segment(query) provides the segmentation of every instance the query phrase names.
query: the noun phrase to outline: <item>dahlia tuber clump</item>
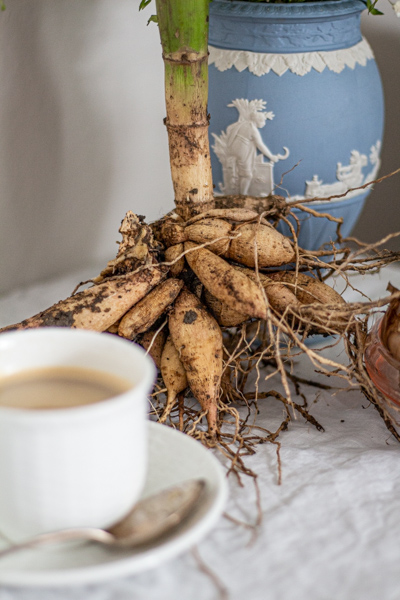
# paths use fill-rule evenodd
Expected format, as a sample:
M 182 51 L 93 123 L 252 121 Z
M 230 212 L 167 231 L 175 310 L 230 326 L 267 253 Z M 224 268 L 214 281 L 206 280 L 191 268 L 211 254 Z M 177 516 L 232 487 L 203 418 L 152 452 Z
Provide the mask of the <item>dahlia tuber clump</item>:
M 376 302 L 349 304 L 325 282 L 333 272 L 345 280 L 351 271 L 372 272 L 400 258 L 400 254 L 366 247 L 359 243 L 354 252 L 340 237 L 341 219 L 326 214 L 319 216 L 338 223 L 337 242 L 312 252 L 298 247 L 297 239 L 300 223 L 291 209 L 295 206 L 316 219 L 311 200 L 289 203 L 279 195 L 262 198 L 238 196 L 214 197 L 208 137 L 208 0 L 155 0 L 165 69 L 166 120 L 175 209 L 157 222 L 148 225 L 142 217 L 128 211 L 120 227 L 122 238 L 117 255 L 87 287 L 37 315 L 2 330 L 30 327 L 55 326 L 90 329 L 126 338 L 142 345 L 152 357 L 159 370 L 159 377 L 151 399 L 153 416 L 163 422 L 169 421 L 182 430 L 208 443 L 218 443 L 237 465 L 241 459 L 230 447 L 230 442 L 236 442 L 249 453 L 254 442 L 274 442 L 296 412 L 317 428 L 321 428 L 305 407 L 293 400 L 289 383 L 301 384 L 301 377 L 294 374 L 293 357 L 304 351 L 320 372 L 356 383 L 377 407 L 391 431 L 397 435 L 393 424 L 365 370 L 363 356 L 370 312 L 390 302 L 393 295 Z M 240 419 L 237 407 L 240 403 L 249 409 L 266 397 L 273 397 L 285 407 L 286 417 L 277 431 L 245 437 L 246 421 Z M 338 364 L 312 349 L 307 340 L 315 334 L 343 340 L 349 357 L 349 365 Z M 273 390 L 259 392 L 260 369 L 264 365 L 279 374 L 285 395 Z M 398 328 L 391 326 L 386 343 L 397 352 Z M 276 228 L 280 220 L 290 227 L 291 237 L 284 237 Z M 227 416 L 234 425 L 233 433 L 224 429 Z M 249 381 L 255 372 L 255 378 L 249 391 Z M 198 405 L 187 401 L 194 397 Z

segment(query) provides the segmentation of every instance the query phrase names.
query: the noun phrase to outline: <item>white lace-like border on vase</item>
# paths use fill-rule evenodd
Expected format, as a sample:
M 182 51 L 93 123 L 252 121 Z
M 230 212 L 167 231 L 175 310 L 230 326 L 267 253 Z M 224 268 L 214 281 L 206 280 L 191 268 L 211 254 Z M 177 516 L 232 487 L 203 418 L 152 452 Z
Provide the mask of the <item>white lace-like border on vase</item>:
M 364 38 L 361 42 L 349 48 L 331 51 L 293 53 L 287 54 L 261 53 L 241 50 L 228 50 L 209 46 L 209 64 L 214 64 L 219 71 L 226 71 L 234 66 L 240 73 L 248 68 L 250 72 L 257 76 L 262 76 L 272 71 L 280 76 L 288 70 L 297 75 L 303 76 L 313 69 L 321 73 L 326 68 L 336 73 L 340 73 L 346 66 L 352 69 L 357 65 L 366 66 L 368 60 L 374 59 L 374 54 L 367 41 Z

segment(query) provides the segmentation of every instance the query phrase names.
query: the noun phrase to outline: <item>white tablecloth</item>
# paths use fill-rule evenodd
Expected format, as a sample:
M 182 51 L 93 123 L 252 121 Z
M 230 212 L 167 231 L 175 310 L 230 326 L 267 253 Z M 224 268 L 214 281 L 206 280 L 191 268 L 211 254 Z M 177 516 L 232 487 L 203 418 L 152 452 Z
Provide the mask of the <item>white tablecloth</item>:
M 201 559 L 218 577 L 232 600 L 398 600 L 400 596 L 400 445 L 390 434 L 376 411 L 358 391 L 334 392 L 307 387 L 307 398 L 310 405 L 314 402 L 311 412 L 325 428 L 324 432 L 317 431 L 300 417 L 281 435 L 282 485 L 277 484 L 276 447 L 271 444 L 260 445 L 255 456 L 247 457 L 246 463 L 258 476 L 263 519 L 254 540 L 250 530 L 222 517 L 215 529 L 196 547 Z M 0 600 L 187 600 L 217 600 L 221 595 L 212 580 L 204 574 L 192 552 L 187 553 L 157 568 L 132 577 L 92 586 L 50 589 L 23 589 L 4 587 L 0 589 Z M 0 299 L 0 327 L 36 313 L 70 293 L 78 281 L 96 273 L 92 268 L 52 282 L 16 292 Z M 254 524 L 258 518 L 254 482 L 243 476 L 243 488 L 232 475 L 229 479 L 230 495 L 227 511 L 232 517 Z M 354 284 L 373 298 L 385 296 L 387 281 L 400 285 L 400 270 L 391 266 L 383 274 L 354 278 Z M 273 429 L 282 418 L 282 407 L 272 399 L 260 402 L 259 424 Z M 314 377 L 312 367 L 303 356 L 298 362 L 297 373 L 303 377 Z M 329 351 L 344 360 L 346 356 L 337 349 Z

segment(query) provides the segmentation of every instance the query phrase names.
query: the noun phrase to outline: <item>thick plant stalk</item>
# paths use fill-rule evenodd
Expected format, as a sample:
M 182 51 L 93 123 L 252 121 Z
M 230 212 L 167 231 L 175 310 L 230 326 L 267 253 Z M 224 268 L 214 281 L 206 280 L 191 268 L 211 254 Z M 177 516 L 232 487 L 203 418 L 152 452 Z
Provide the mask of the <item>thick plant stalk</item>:
M 165 94 L 167 115 L 165 122 L 168 132 L 171 174 L 174 188 L 176 210 L 185 220 L 214 206 L 208 134 L 208 116 L 207 111 L 208 89 L 208 18 L 209 0 L 156 0 L 157 15 L 165 68 Z

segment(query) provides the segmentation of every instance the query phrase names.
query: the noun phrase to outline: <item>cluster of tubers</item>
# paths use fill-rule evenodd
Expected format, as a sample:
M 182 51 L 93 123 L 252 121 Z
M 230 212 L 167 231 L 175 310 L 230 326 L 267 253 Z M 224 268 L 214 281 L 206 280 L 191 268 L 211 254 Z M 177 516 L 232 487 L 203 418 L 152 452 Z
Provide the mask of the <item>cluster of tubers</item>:
M 37 327 L 54 326 L 89 329 L 118 335 L 141 344 L 153 358 L 160 372 L 167 394 L 160 422 L 166 421 L 179 396 L 188 389 L 198 402 L 207 420 L 209 437 L 218 435 L 224 364 L 224 330 L 241 327 L 245 322 L 265 322 L 274 318 L 287 323 L 298 332 L 331 333 L 333 324 L 338 331 L 347 325 L 340 317 L 332 324 L 323 319 L 302 318 L 305 311 L 316 304 L 346 305 L 341 296 L 330 287 L 315 277 L 296 271 L 296 252 L 291 240 L 280 233 L 264 218 L 250 208 L 214 209 L 186 221 L 173 212 L 150 226 L 131 212 L 126 215 L 120 229 L 122 237 L 117 256 L 98 277 L 92 280 L 92 285 L 32 317 L 2 330 Z
M 128 211 L 119 230 L 122 236 L 117 255 L 87 287 L 34 316 L 2 330 L 52 326 L 89 329 L 123 337 L 141 344 L 152 357 L 159 370 L 162 392 L 166 389 L 166 399 L 158 417 L 161 422 L 172 419 L 171 412 L 177 405 L 181 430 L 184 394 L 189 390 L 201 406 L 200 412 L 187 412 L 195 425 L 206 417 L 208 425 L 207 441 L 222 440 L 222 416 L 236 399 L 251 401 L 271 396 L 276 398 L 288 409 L 289 404 L 311 423 L 316 423 L 304 406 L 292 402 L 286 374 L 291 369 L 290 347 L 307 351 L 314 364 L 329 376 L 336 374 L 348 383 L 356 380 L 364 394 L 378 409 L 390 431 L 400 440 L 390 417 L 381 404 L 381 399 L 366 373 L 363 360 L 370 312 L 387 304 L 390 298 L 374 302 L 347 304 L 340 295 L 322 281 L 321 272 L 331 260 L 328 271 L 339 273 L 347 282 L 346 271 L 372 272 L 400 258 L 400 253 L 377 250 L 357 242 L 366 257 L 343 246 L 340 228 L 343 219 L 314 211 L 307 200 L 288 203 L 283 197 L 214 196 L 208 135 L 208 0 L 155 0 L 165 72 L 166 127 L 168 134 L 175 211 L 149 226 L 142 217 Z M 301 222 L 291 210 L 297 202 L 298 209 L 309 216 L 329 219 L 337 223 L 338 246 L 328 243 L 312 254 L 301 250 L 296 241 Z M 325 335 L 340 334 L 351 363 L 348 367 L 332 362 L 306 347 L 303 339 L 314 333 Z M 257 389 L 245 392 L 248 374 L 263 361 L 275 361 L 287 399 L 273 389 L 259 394 Z M 386 321 L 384 343 L 395 358 L 400 361 L 400 322 L 399 294 L 396 290 Z M 281 220 L 290 228 L 293 237 L 284 237 L 272 224 Z M 261 438 L 274 442 L 290 418 L 289 413 L 277 431 Z M 241 437 L 240 447 L 249 452 L 255 436 L 253 430 L 248 441 Z M 240 460 L 239 451 L 231 455 L 235 464 Z M 231 372 L 237 374 L 235 388 L 231 383 Z

